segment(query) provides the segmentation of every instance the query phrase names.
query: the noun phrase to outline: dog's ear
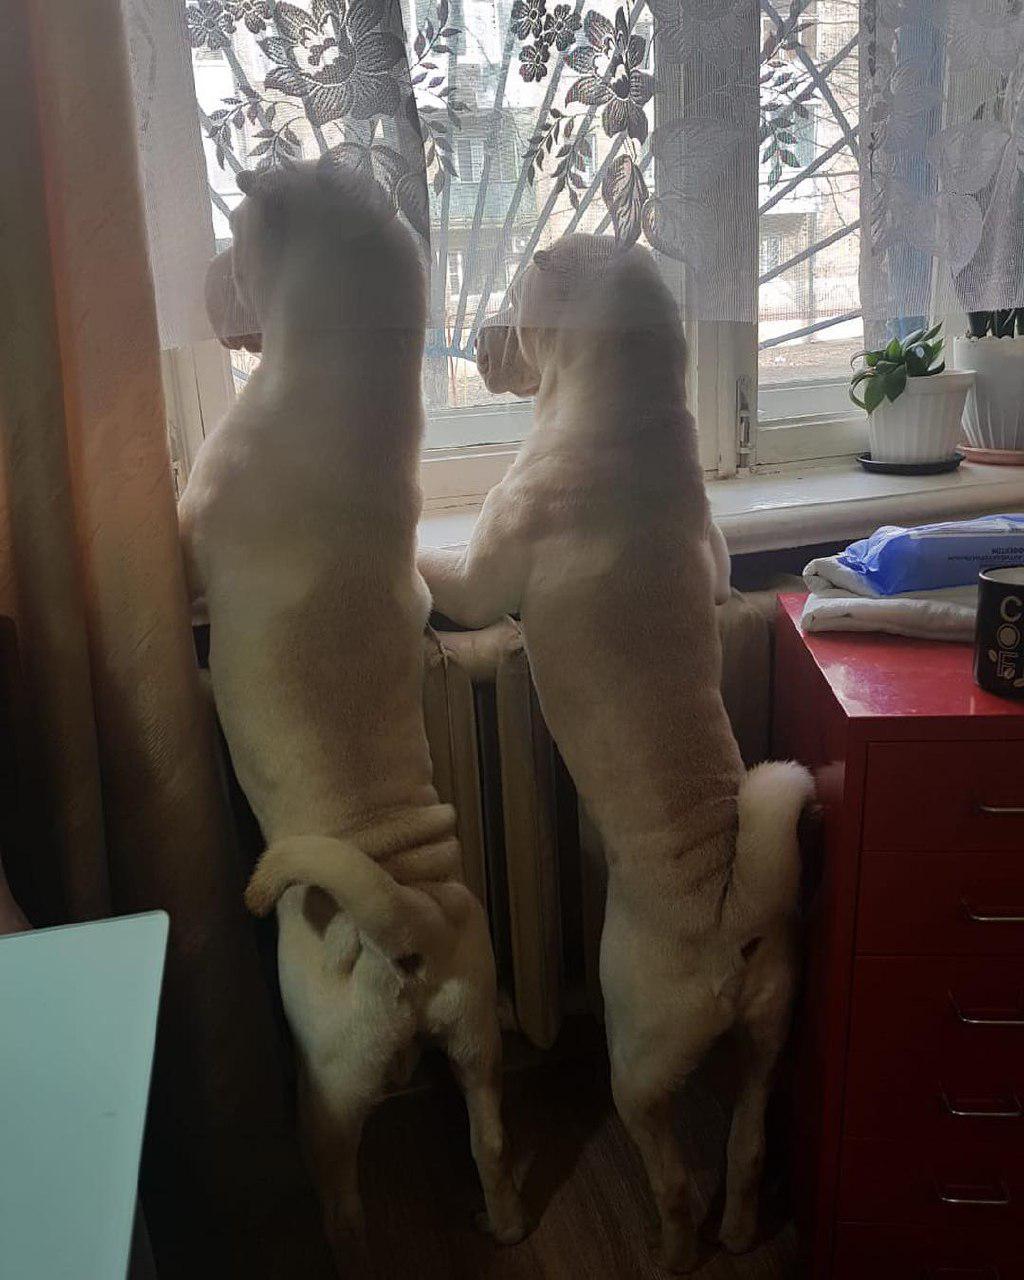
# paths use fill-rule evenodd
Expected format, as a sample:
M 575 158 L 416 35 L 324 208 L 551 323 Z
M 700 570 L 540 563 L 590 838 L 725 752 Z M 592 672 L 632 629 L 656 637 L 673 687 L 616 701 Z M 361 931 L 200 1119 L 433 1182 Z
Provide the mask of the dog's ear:
M 279 196 L 285 181 L 285 171 L 283 167 L 269 168 L 261 170 L 240 170 L 236 176 L 236 183 L 239 189 L 244 195 L 261 200 L 271 199 Z
M 325 192 L 334 192 L 346 190 L 346 176 L 351 181 L 351 170 L 335 161 L 333 157 L 328 154 L 321 157 L 316 167 L 315 180 L 318 187 Z
M 552 262 L 552 256 L 549 250 L 539 250 L 534 253 L 532 261 L 542 272 L 550 269 Z
M 240 170 L 236 177 L 236 182 L 240 191 L 258 207 L 265 222 L 272 227 L 277 227 L 284 221 L 285 183 L 282 169 L 269 169 L 260 171 Z

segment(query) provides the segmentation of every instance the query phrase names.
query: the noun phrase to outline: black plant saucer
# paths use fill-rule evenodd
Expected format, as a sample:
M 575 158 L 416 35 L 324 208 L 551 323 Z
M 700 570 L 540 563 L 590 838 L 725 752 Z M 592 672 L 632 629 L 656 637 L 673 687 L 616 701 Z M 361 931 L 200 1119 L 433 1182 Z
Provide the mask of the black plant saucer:
M 857 460 L 865 471 L 875 473 L 912 476 L 917 475 L 935 475 L 955 471 L 964 460 L 965 455 L 958 451 L 949 458 L 936 461 L 922 462 L 875 462 L 868 451 L 858 455 Z

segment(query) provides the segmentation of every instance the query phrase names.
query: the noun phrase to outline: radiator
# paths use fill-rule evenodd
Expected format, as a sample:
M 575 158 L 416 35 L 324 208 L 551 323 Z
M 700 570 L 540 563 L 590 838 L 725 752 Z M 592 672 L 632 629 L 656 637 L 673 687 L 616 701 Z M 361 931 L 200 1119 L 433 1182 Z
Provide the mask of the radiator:
M 600 839 L 577 798 L 545 725 L 531 680 L 521 628 L 510 619 L 477 632 L 431 631 L 427 638 L 424 692 L 425 717 L 439 796 L 456 806 L 467 883 L 487 909 L 497 963 L 503 1021 L 541 1048 L 551 1046 L 566 1015 L 588 1009 L 599 1016 L 598 949 L 604 901 L 605 871 Z M 747 764 L 766 756 L 770 700 L 770 615 L 775 593 L 736 594 L 717 611 L 723 648 L 723 697 Z

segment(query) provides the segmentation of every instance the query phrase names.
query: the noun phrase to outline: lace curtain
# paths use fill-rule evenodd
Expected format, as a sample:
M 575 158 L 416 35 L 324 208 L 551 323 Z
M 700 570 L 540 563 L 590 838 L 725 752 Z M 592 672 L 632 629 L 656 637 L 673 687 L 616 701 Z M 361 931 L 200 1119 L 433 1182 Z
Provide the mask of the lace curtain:
M 867 327 L 877 334 L 897 319 L 912 325 L 917 318 L 953 312 L 1015 307 L 1024 301 L 1024 18 L 1022 0 L 862 0 L 861 207 L 862 211 L 861 294 Z
M 166 214 L 175 192 L 196 190 L 213 205 L 214 235 L 223 242 L 238 169 L 282 164 L 310 156 L 370 171 L 420 238 L 431 270 L 432 332 L 428 345 L 428 398 L 434 407 L 452 403 L 451 368 L 471 359 L 475 334 L 537 247 L 577 229 L 651 246 L 689 314 L 703 319 L 757 322 L 759 284 L 780 271 L 759 252 L 759 210 L 784 211 L 783 197 L 837 156 L 851 156 L 860 191 L 860 303 L 869 333 L 947 311 L 1024 304 L 1021 185 L 1024 24 L 1020 0 L 708 0 L 177 0 L 127 0 L 143 139 L 143 166 L 150 206 L 164 209 L 154 254 L 164 340 L 180 341 L 192 330 L 197 294 L 186 304 L 179 298 L 195 271 L 173 270 L 179 252 L 159 252 L 168 235 L 181 236 L 184 218 Z M 169 71 L 152 31 L 175 26 L 183 56 L 191 61 L 205 157 L 187 148 L 179 112 L 167 142 L 167 76 L 181 77 L 181 60 Z M 860 86 L 833 92 L 835 68 L 857 67 Z M 208 234 L 203 252 L 192 237 L 190 263 L 213 250 Z
M 510 285 L 535 248 L 573 230 L 608 233 L 627 245 L 641 238 L 669 261 L 693 311 L 754 319 L 754 281 L 735 272 L 737 253 L 756 261 L 754 210 L 738 220 L 728 191 L 754 172 L 758 99 L 756 57 L 740 30 L 753 14 L 750 0 L 617 1 L 613 0 L 408 0 L 308 0 L 307 7 L 267 0 L 190 0 L 184 11 L 196 63 L 201 125 L 212 156 L 210 188 L 222 236 L 235 171 L 316 156 L 370 172 L 421 239 L 432 269 L 432 357 L 470 358 L 480 322 L 503 305 Z

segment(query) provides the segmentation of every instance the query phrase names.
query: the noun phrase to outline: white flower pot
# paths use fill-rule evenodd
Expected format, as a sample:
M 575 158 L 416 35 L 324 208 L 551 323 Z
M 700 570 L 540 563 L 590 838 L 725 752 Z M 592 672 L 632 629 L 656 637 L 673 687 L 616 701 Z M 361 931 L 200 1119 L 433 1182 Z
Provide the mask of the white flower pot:
M 947 371 L 930 377 L 909 378 L 904 391 L 895 402 L 885 401 L 868 415 L 869 443 L 872 461 L 890 463 L 918 463 L 941 461 L 953 457 L 960 437 L 965 401 L 974 375 L 968 372 Z
M 960 337 L 954 341 L 954 360 L 958 369 L 975 371 L 975 383 L 967 398 L 963 428 L 968 442 L 974 448 L 1024 451 L 1024 337 L 986 338 Z

